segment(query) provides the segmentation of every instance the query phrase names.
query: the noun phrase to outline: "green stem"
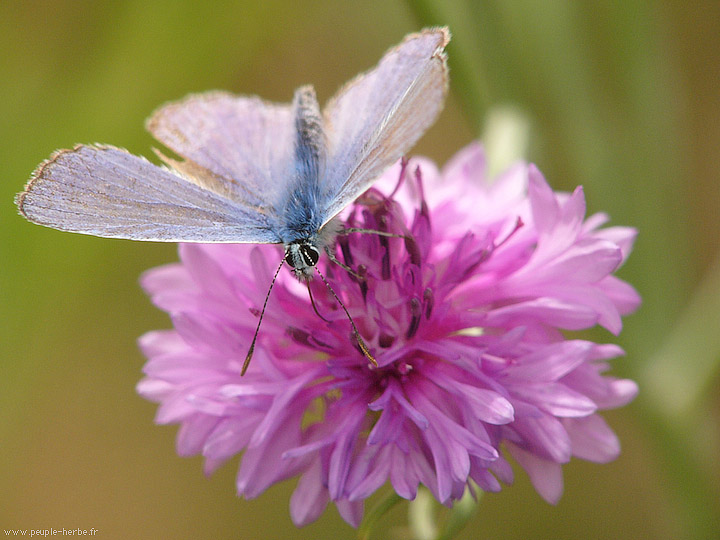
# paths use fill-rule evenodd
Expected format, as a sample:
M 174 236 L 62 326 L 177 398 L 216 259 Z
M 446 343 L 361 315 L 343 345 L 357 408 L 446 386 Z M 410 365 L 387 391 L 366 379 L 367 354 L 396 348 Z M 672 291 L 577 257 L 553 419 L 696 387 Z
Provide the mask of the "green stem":
M 479 499 L 483 492 L 476 488 L 477 500 L 467 488 L 462 498 L 454 503 L 451 509 L 447 510 L 438 503 L 428 489 L 421 486 L 414 501 L 411 501 L 408 514 L 410 530 L 414 540 L 451 540 L 459 534 L 476 512 Z
M 369 540 L 373 529 L 382 516 L 386 514 L 389 510 L 403 499 L 393 491 L 391 489 L 366 515 L 358 530 L 357 535 L 357 540 Z
M 467 488 L 462 498 L 454 504 L 443 529 L 437 540 L 452 540 L 456 535 L 462 531 L 468 522 L 474 515 L 477 509 L 479 500 L 483 492 L 479 490 L 477 492 L 477 501 Z

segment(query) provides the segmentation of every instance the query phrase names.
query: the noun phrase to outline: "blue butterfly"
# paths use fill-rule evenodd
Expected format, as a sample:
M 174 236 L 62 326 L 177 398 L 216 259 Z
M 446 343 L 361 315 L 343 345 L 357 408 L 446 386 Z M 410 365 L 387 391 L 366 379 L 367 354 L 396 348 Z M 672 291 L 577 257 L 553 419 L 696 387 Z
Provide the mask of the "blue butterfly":
M 15 200 L 21 213 L 32 222 L 62 230 L 98 236 L 149 241 L 178 242 L 272 243 L 285 245 L 285 259 L 299 280 L 309 280 L 322 251 L 331 246 L 339 230 L 335 217 L 370 186 L 384 170 L 405 154 L 437 117 L 446 99 L 448 74 L 444 49 L 450 39 L 447 28 L 431 28 L 411 35 L 386 53 L 377 66 L 343 86 L 321 113 L 313 86 L 304 86 L 295 91 L 292 104 L 273 104 L 257 98 L 214 92 L 192 95 L 161 107 L 146 121 L 149 132 L 184 160 L 179 162 L 156 152 L 166 166 L 159 166 L 116 147 L 101 145 L 79 145 L 72 149 L 58 151 L 36 169 L 25 189 Z

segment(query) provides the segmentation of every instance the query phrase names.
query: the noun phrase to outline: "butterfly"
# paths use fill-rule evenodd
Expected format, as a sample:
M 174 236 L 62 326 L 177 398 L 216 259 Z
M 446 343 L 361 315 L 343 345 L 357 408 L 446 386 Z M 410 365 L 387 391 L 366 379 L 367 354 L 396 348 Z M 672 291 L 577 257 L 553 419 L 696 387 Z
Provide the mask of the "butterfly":
M 159 141 L 183 159 L 179 162 L 156 151 L 165 166 L 159 166 L 117 147 L 94 144 L 59 150 L 38 166 L 16 201 L 20 213 L 31 222 L 61 230 L 104 237 L 163 242 L 242 243 L 283 244 L 284 258 L 300 281 L 310 279 L 323 249 L 328 252 L 339 229 L 335 217 L 370 186 L 383 171 L 405 154 L 433 122 L 443 108 L 448 86 L 448 71 L 444 49 L 450 38 L 448 28 L 430 28 L 410 35 L 384 55 L 376 67 L 345 84 L 321 111 L 312 85 L 297 88 L 291 104 L 274 104 L 253 96 L 240 96 L 218 91 L 196 94 L 160 107 L 147 119 L 146 128 Z

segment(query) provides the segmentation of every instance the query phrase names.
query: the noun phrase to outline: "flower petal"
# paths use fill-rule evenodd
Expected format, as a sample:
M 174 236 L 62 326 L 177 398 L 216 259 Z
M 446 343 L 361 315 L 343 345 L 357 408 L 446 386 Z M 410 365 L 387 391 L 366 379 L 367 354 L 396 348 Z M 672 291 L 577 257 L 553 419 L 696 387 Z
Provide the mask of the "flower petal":
M 290 502 L 290 512 L 293 523 L 299 527 L 304 526 L 316 520 L 324 511 L 329 501 L 329 497 L 327 491 L 323 486 L 320 477 L 320 463 L 317 459 L 301 476 L 296 488 L 291 497 Z
M 507 445 L 511 454 L 523 468 L 527 472 L 533 486 L 543 499 L 552 504 L 557 504 L 562 495 L 563 489 L 563 483 L 562 470 L 560 464 L 540 458 L 513 445 Z
M 620 444 L 618 438 L 607 425 L 603 418 L 598 415 L 593 415 L 583 418 L 565 419 L 565 424 L 571 440 L 573 455 L 582 459 L 599 463 L 607 463 L 617 458 L 620 452 Z
M 583 417 L 593 414 L 597 409 L 596 404 L 586 396 L 568 388 L 562 383 L 547 383 L 519 385 L 514 387 L 513 393 L 524 400 L 532 403 L 552 415 L 558 417 Z

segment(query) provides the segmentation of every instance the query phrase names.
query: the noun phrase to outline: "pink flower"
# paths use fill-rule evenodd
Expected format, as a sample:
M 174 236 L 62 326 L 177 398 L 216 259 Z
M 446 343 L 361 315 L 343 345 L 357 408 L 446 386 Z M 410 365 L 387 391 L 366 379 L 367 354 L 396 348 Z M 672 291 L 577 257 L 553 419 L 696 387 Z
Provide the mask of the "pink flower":
M 602 463 L 617 458 L 620 443 L 597 411 L 627 404 L 637 393 L 635 382 L 605 376 L 609 360 L 624 353 L 618 346 L 565 338 L 561 330 L 579 330 L 599 324 L 617 335 L 621 328 L 621 317 L 637 308 L 640 299 L 632 287 L 612 275 L 630 253 L 636 230 L 622 227 L 600 228 L 608 219 L 600 213 L 585 219 L 585 202 L 581 187 L 570 194 L 554 193 L 534 165 L 518 164 L 488 184 L 483 149 L 475 144 L 463 149 L 441 172 L 425 158 L 394 166 L 344 215 L 347 226 L 386 230 L 408 239 L 356 233 L 338 237 L 336 255 L 364 278 L 360 280 L 325 258 L 319 266 L 349 311 L 379 366 L 373 367 L 359 350 L 347 317 L 319 278 L 309 284 L 322 320 L 312 309 L 306 288 L 283 270 L 271 295 L 251 366 L 243 378 L 240 373 L 274 269 L 284 255 L 278 246 L 181 244 L 180 263 L 152 269 L 141 280 L 156 305 L 170 314 L 175 329 L 147 333 L 139 342 L 149 360 L 137 391 L 159 404 L 157 423 L 180 423 L 177 446 L 179 455 L 203 454 L 208 474 L 240 452 L 237 493 L 252 499 L 276 482 L 298 475 L 300 480 L 289 504 L 293 521 L 300 526 L 313 521 L 332 500 L 346 521 L 356 527 L 362 518 L 363 500 L 388 481 L 400 496 L 412 500 L 422 482 L 442 504 L 459 499 L 471 479 L 484 491 L 498 491 L 513 480 L 513 471 L 499 450 L 502 446 L 526 470 L 539 494 L 553 504 L 562 495 L 562 465 L 574 457 Z

